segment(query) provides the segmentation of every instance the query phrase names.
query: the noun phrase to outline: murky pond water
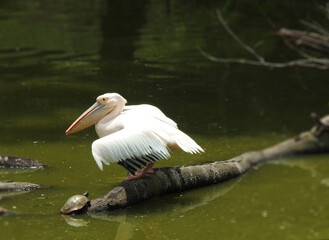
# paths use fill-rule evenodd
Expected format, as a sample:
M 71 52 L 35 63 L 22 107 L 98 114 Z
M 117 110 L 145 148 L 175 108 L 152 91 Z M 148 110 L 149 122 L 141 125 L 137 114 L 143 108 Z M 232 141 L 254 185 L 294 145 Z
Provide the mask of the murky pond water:
M 0 180 L 28 181 L 49 187 L 28 193 L 11 196 L 1 196 L 0 205 L 18 214 L 0 218 L 0 239 L 245 239 L 329 239 L 329 155 L 322 155 L 283 159 L 259 166 L 241 177 L 225 183 L 182 193 L 163 196 L 113 213 L 70 217 L 59 214 L 60 209 L 69 196 L 89 191 L 91 199 L 100 196 L 122 181 L 126 174 L 125 170 L 113 164 L 100 172 L 92 157 L 90 145 L 97 138 L 93 128 L 66 137 L 63 131 L 101 94 L 107 92 L 120 92 L 131 104 L 148 103 L 157 106 L 178 123 L 180 128 L 191 136 L 206 150 L 205 154 L 192 156 L 176 151 L 170 159 L 157 163 L 157 167 L 174 166 L 226 159 L 247 151 L 262 149 L 307 129 L 313 124 L 308 114 L 313 111 L 325 115 L 328 111 L 328 73 L 324 71 L 296 68 L 278 70 L 240 65 L 212 64 L 197 51 L 196 45 L 217 56 L 232 57 L 250 57 L 229 36 L 216 20 L 215 9 L 221 8 L 231 27 L 249 44 L 270 59 L 282 61 L 296 57 L 281 41 L 271 34 L 273 23 L 279 27 L 301 27 L 298 21 L 302 19 L 310 21 L 315 18 L 322 24 L 328 24 L 318 7 L 326 2 L 275 1 L 249 1 L 245 4 L 234 1 L 105 1 L 7 1 L 0 2 L 0 114 L 0 154 L 38 159 L 49 167 L 34 171 L 26 170 L 0 169 Z

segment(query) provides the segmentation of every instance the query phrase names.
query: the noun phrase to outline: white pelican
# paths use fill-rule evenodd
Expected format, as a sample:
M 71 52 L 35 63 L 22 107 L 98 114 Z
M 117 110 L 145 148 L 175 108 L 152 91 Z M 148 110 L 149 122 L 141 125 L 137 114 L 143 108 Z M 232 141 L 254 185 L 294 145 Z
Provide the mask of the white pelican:
M 117 163 L 127 169 L 132 176 L 124 179 L 127 180 L 144 177 L 149 177 L 148 173 L 153 173 L 152 167 L 155 161 L 162 159 L 166 159 L 170 157 L 170 150 L 179 149 L 192 154 L 204 151 L 195 141 L 177 128 L 177 124 L 172 120 L 167 117 L 155 106 L 144 104 L 140 105 L 124 106 L 127 102 L 122 96 L 116 93 L 107 93 L 97 97 L 96 102 L 77 119 L 66 131 L 66 135 L 80 131 L 95 124 L 95 128 L 97 133 L 100 138 L 92 143 L 92 154 L 99 168 L 103 170 L 102 162 L 107 165 L 111 163 Z M 143 169 L 137 173 L 136 173 L 139 169 Z

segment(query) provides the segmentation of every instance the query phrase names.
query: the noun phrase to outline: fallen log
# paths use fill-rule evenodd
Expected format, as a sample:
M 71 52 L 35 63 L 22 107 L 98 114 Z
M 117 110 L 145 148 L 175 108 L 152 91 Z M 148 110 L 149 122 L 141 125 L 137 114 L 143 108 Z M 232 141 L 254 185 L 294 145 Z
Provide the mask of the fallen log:
M 41 168 L 46 166 L 37 160 L 33 159 L 28 159 L 19 157 L 11 156 L 0 155 L 0 167 L 11 168 Z
M 259 151 L 248 152 L 231 159 L 199 165 L 164 168 L 155 169 L 154 175 L 149 178 L 135 180 L 125 181 L 118 185 L 103 196 L 91 200 L 89 205 L 82 211 L 88 213 L 110 211 L 117 209 L 126 207 L 162 194 L 179 192 L 194 188 L 223 182 L 239 176 L 247 171 L 257 164 L 273 159 L 301 154 L 309 154 L 314 153 L 329 152 L 329 115 L 321 119 L 314 115 L 313 116 L 317 124 L 310 130 L 302 133 L 295 137 Z
M 312 49 L 329 55 L 329 38 L 328 36 L 324 36 L 320 34 L 312 32 L 303 31 L 290 29 L 283 28 L 276 32 L 278 36 L 291 39 L 292 40 L 294 40 L 296 45 L 301 46 L 307 47 Z

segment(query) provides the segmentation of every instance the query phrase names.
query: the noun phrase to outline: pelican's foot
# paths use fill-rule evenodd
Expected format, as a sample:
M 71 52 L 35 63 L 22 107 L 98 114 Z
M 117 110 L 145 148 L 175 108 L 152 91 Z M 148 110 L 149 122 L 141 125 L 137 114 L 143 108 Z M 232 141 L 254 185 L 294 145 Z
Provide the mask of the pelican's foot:
M 131 176 L 124 178 L 124 181 L 126 181 L 130 180 L 143 178 L 150 177 L 154 174 L 154 170 L 152 168 L 154 164 L 155 163 L 149 162 L 146 166 L 146 167 L 142 169 L 137 173 L 133 176 Z
M 151 168 L 147 170 L 147 174 L 154 174 L 154 170 Z
M 147 173 L 145 174 L 138 173 L 136 175 L 132 176 L 131 176 L 124 178 L 124 182 L 125 181 L 136 179 L 138 179 L 145 178 L 153 176 Z

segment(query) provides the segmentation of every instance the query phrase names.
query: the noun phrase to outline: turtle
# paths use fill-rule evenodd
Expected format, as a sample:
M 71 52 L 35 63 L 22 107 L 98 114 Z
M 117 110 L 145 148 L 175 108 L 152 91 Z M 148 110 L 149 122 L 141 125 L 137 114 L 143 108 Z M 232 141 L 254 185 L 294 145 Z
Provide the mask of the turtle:
M 86 206 L 90 206 L 90 202 L 87 197 L 88 197 L 89 193 L 87 192 L 86 192 L 81 195 L 75 195 L 69 198 L 61 209 L 61 212 L 64 214 L 70 214 L 79 212 L 83 210 Z

